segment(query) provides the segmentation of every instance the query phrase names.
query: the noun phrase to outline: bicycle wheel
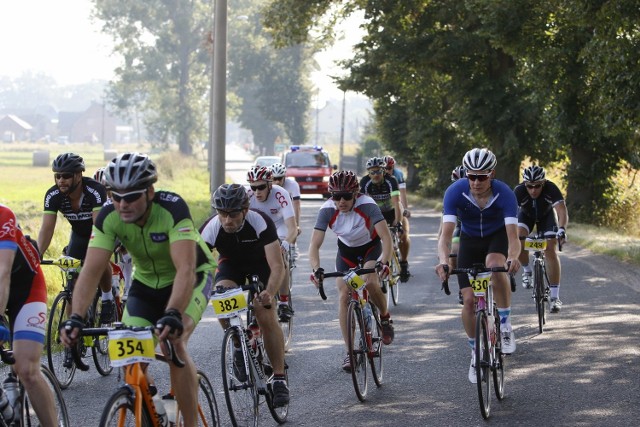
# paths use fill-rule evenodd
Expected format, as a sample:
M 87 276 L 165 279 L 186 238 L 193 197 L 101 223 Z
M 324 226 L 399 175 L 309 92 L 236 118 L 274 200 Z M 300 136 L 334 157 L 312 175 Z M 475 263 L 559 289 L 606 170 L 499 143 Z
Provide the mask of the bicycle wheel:
M 289 316 L 289 319 L 286 321 L 282 321 L 278 318 L 278 322 L 282 330 L 284 338 L 284 346 L 285 352 L 289 350 L 290 343 L 292 338 L 293 326 L 293 322 L 294 316 Z M 292 313 L 293 311 L 292 301 L 291 286 L 288 301 L 288 305 Z
M 244 337 L 239 336 L 238 329 L 231 327 L 226 330 L 223 339 L 223 345 L 221 354 L 222 358 L 221 362 L 224 393 L 230 419 L 234 426 L 258 426 L 258 408 L 259 398 L 257 386 L 255 383 L 252 370 L 247 365 L 244 370 L 245 381 L 240 381 L 234 367 L 234 355 L 235 351 L 234 340 L 242 342 Z M 250 356 L 245 353 L 245 361 L 253 362 Z
M 494 320 L 495 342 L 494 347 L 495 353 L 492 370 L 493 374 L 493 381 L 495 394 L 498 400 L 502 400 L 504 397 L 504 356 L 501 350 L 502 346 L 502 340 L 500 326 L 500 319 L 497 308 L 494 307 Z
M 533 272 L 534 284 L 535 300 L 538 319 L 539 333 L 543 333 L 544 326 L 545 322 L 545 291 L 543 266 L 540 262 L 536 261 L 534 264 L 534 274 Z
M 347 334 L 348 350 L 351 367 L 351 371 L 353 383 L 356 395 L 360 401 L 364 401 L 367 394 L 367 381 L 368 359 L 366 341 L 366 335 L 362 311 L 358 303 L 350 303 L 348 308 L 347 323 Z
M 488 419 L 490 414 L 491 398 L 491 359 L 489 345 L 489 337 L 487 327 L 487 317 L 484 311 L 478 311 L 476 318 L 475 349 L 475 363 L 478 394 L 481 412 L 484 419 Z
M 371 350 L 369 354 L 369 360 L 371 367 L 372 375 L 375 383 L 379 388 L 382 384 L 383 376 L 383 358 L 382 331 L 379 314 L 379 311 L 375 305 L 369 302 L 373 315 L 374 323 L 372 324 L 371 339 Z
M 135 412 L 135 398 L 131 389 L 124 387 L 117 390 L 108 400 L 103 410 L 100 421 L 99 426 L 104 427 L 112 426 L 117 427 L 136 427 Z M 142 406 L 142 419 L 140 425 L 145 426 L 152 426 L 150 414 L 143 401 Z
M 215 394 L 210 381 L 204 372 L 198 370 L 197 373 L 199 389 L 198 390 L 198 413 L 197 426 L 215 427 L 220 425 L 219 414 Z M 184 420 L 180 417 L 177 425 L 184 425 Z
M 46 348 L 48 368 L 55 376 L 61 389 L 67 389 L 72 381 L 77 367 L 71 362 L 70 367 L 64 367 L 65 355 L 70 350 L 66 350 L 61 342 L 59 332 L 60 326 L 66 321 L 68 316 L 66 312 L 67 306 L 70 302 L 67 291 L 64 291 L 59 294 L 55 298 L 50 311 L 47 327 Z
M 398 304 L 399 300 L 400 269 L 399 259 L 396 253 L 394 251 L 390 264 L 390 272 L 389 287 L 391 295 L 391 299 L 394 306 Z
M 110 362 L 110 358 L 108 352 L 108 336 L 99 336 L 97 337 L 92 337 L 91 350 L 94 363 L 98 372 L 103 376 L 109 375 L 113 369 Z M 88 322 L 91 327 L 99 327 L 100 323 L 102 302 L 101 292 L 99 290 L 95 297 L 91 308 L 88 315 Z M 117 314 L 114 309 L 113 320 L 109 323 L 115 322 Z
M 41 365 L 41 371 L 46 382 L 53 395 L 57 418 L 57 425 L 61 427 L 66 427 L 70 425 L 68 411 L 63 397 L 61 388 L 59 386 L 56 378 L 46 366 Z M 22 404 L 22 412 L 21 417 L 23 426 L 34 426 L 41 425 L 31 403 L 31 400 L 26 392 L 23 393 L 24 398 Z M 35 396 L 35 398 L 39 398 L 41 396 Z
M 267 394 L 266 402 L 270 412 L 274 420 L 279 424 L 284 424 L 287 420 L 289 404 L 283 405 L 285 406 L 275 407 L 273 406 L 272 395 L 271 389 L 272 383 L 268 384 L 269 390 Z M 288 367 L 285 361 L 285 377 L 288 384 Z

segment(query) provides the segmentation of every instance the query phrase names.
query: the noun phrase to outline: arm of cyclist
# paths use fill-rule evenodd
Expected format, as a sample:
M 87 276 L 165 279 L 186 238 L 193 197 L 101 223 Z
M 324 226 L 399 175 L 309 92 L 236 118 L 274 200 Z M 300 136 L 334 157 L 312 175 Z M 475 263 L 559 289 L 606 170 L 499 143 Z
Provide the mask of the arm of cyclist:
M 440 278 L 443 281 L 447 280 L 449 273 L 445 270 L 444 265 L 448 266 L 450 258 L 449 255 L 451 251 L 452 238 L 456 223 L 455 221 L 455 217 L 453 217 L 453 222 L 444 219 L 444 216 L 441 225 L 439 238 L 438 241 L 438 264 L 435 269 L 436 273 Z
M 294 244 L 296 241 L 298 235 L 296 222 L 295 217 L 292 217 L 285 219 L 285 224 L 287 228 L 287 232 L 286 241 L 290 244 Z
M 262 305 L 269 305 L 278 291 L 285 278 L 285 270 L 284 263 L 278 241 L 276 240 L 264 246 L 265 255 L 270 269 L 270 275 L 265 290 L 262 291 L 257 298 Z
M 395 224 L 401 225 L 403 217 L 402 213 L 402 209 L 399 196 L 399 192 L 395 192 L 395 194 L 391 196 L 392 203 L 394 207 Z M 402 227 L 398 228 L 399 233 L 402 233 Z
M 568 213 L 566 205 L 563 200 L 554 206 L 557 215 L 558 221 L 558 227 L 557 238 L 560 244 L 567 240 L 566 239 L 566 228 L 568 224 Z
M 105 267 L 109 262 L 112 252 L 105 249 L 94 247 L 90 247 L 87 251 L 83 266 L 74 286 L 72 302 L 72 316 L 76 321 L 69 324 L 70 330 L 62 327 L 60 335 L 62 342 L 68 347 L 73 345 L 78 338 L 84 316 L 82 313 L 86 313 L 95 296 L 98 285 L 98 278 L 103 274 Z
M 521 245 L 520 240 L 518 234 L 517 224 L 507 224 L 505 225 L 508 238 L 508 243 L 507 266 L 509 274 L 515 274 L 519 270 L 520 266 L 519 256 L 521 249 Z
M 7 248 L 3 247 L 0 250 L 0 346 L 6 341 L 9 341 L 10 335 L 9 325 L 3 313 L 5 313 L 9 297 L 11 274 L 12 267 L 16 252 L 16 248 Z
M 379 272 L 382 278 L 386 278 L 389 273 L 389 262 L 393 248 L 392 243 L 392 237 L 389 229 L 387 225 L 386 221 L 383 220 L 378 222 L 374 225 L 375 229 L 382 242 L 382 254 L 380 260 L 380 265 L 376 264 L 376 269 L 381 269 Z
M 58 216 L 54 214 L 46 213 L 42 215 L 42 224 L 38 236 L 37 241 L 38 247 L 40 254 L 41 259 L 48 248 L 51 242 L 55 228 L 57 217 Z
M 320 255 L 319 250 L 323 243 L 325 236 L 326 232 L 318 229 L 314 229 L 312 233 L 308 252 L 309 254 L 309 260 L 312 271 L 314 272 L 320 268 Z M 314 280 L 314 276 L 312 273 L 312 281 L 317 288 L 318 285 L 317 280 Z

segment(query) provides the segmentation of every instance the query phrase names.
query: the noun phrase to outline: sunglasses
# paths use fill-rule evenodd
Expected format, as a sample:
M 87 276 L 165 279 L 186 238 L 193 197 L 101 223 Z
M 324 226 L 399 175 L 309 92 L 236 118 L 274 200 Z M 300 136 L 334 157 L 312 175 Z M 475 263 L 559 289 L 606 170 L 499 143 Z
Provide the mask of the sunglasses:
M 54 176 L 55 180 L 65 179 L 66 180 L 73 178 L 74 174 L 72 173 L 55 173 Z
M 383 170 L 381 169 L 377 170 L 370 170 L 369 173 L 371 175 L 379 175 L 383 173 Z
M 242 210 L 235 210 L 229 211 L 221 210 L 217 209 L 218 216 L 222 218 L 225 218 L 230 217 L 231 219 L 235 219 L 239 218 L 242 214 Z
M 490 178 L 490 175 L 492 174 L 467 174 L 466 176 L 469 180 L 474 181 L 479 180 L 477 181 L 483 182 Z
M 332 195 L 332 199 L 335 201 L 339 201 L 342 199 L 344 199 L 346 201 L 350 201 L 353 199 L 354 195 L 353 193 L 333 193 Z
M 138 200 L 143 194 L 147 192 L 147 189 L 137 190 L 122 194 L 111 191 L 111 197 L 113 201 L 119 203 L 123 200 L 127 203 L 132 203 Z
M 526 188 L 529 189 L 536 189 L 541 188 L 543 184 L 525 184 Z
M 252 185 L 250 186 L 251 190 L 255 192 L 256 191 L 260 191 L 265 190 L 268 186 L 268 184 L 263 184 L 261 185 L 254 186 Z

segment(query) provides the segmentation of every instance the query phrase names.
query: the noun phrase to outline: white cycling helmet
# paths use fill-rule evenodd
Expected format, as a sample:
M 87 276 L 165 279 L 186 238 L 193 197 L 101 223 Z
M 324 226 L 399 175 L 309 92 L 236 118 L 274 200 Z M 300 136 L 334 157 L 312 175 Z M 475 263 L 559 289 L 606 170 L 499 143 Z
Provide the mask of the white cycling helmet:
M 496 156 L 489 150 L 484 148 L 474 148 L 466 153 L 463 158 L 463 165 L 467 171 L 490 171 L 494 170 L 497 164 Z
M 280 163 L 274 163 L 274 164 L 270 166 L 272 174 L 272 178 L 278 178 L 285 177 L 286 175 L 287 170 L 285 166 Z
M 546 174 L 545 169 L 541 167 L 536 165 L 532 165 L 524 169 L 522 175 L 524 181 L 529 182 L 534 182 L 541 181 L 545 180 Z

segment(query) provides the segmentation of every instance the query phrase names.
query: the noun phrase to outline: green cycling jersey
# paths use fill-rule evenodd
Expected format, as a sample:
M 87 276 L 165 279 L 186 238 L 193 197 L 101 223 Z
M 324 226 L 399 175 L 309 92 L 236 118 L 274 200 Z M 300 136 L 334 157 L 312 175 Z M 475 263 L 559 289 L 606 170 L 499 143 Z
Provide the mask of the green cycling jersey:
M 215 270 L 217 265 L 201 236 L 195 228 L 186 202 L 177 194 L 165 191 L 157 191 L 151 205 L 151 211 L 148 219 L 142 227 L 133 223 L 126 223 L 121 220 L 113 204 L 109 203 L 102 208 L 94 224 L 89 246 L 112 251 L 117 239 L 125 246 L 135 266 L 133 279 L 153 288 L 162 288 L 172 285 L 175 277 L 176 271 L 170 252 L 170 243 L 181 240 L 193 240 L 197 247 L 196 273 Z

